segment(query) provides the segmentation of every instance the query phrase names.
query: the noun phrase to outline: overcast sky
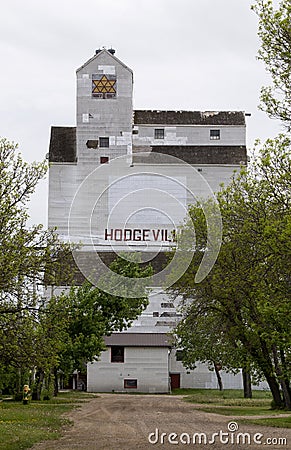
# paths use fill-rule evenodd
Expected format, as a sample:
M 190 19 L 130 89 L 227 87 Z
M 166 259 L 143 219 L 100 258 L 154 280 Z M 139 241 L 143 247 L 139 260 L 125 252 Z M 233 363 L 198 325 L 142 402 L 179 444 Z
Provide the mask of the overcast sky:
M 258 110 L 260 86 L 270 83 L 263 64 L 256 59 L 259 42 L 257 35 L 258 18 L 250 9 L 253 0 L 52 0 L 48 1 L 30 0 L 10 0 L 1 5 L 0 47 L 2 64 L 0 98 L 1 136 L 19 143 L 19 147 L 26 160 L 42 160 L 48 151 L 50 126 L 75 126 L 75 70 L 94 55 L 96 49 L 104 46 L 116 48 L 116 56 L 134 71 L 134 109 L 213 110 L 243 110 L 253 114 L 247 121 L 247 145 L 250 150 L 256 138 L 266 139 L 275 135 L 280 129 L 277 123 Z M 47 182 L 42 182 L 31 202 L 32 221 L 46 223 L 47 211 Z

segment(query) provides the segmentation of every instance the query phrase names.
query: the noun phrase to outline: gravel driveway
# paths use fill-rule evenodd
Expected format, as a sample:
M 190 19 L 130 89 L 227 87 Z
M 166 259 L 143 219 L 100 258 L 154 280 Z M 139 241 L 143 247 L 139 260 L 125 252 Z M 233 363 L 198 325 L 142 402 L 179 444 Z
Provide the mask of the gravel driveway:
M 74 425 L 66 430 L 60 440 L 41 443 L 34 446 L 33 450 L 64 450 L 83 449 L 134 450 L 186 448 L 215 449 L 220 450 L 229 448 L 234 449 L 258 449 L 267 448 L 274 449 L 291 448 L 291 429 L 273 428 L 242 424 L 240 419 L 207 413 L 193 409 L 193 404 L 184 402 L 181 396 L 157 395 L 100 394 L 100 396 L 85 403 L 79 408 L 71 412 L 67 417 L 73 421 Z M 287 438 L 287 444 L 278 444 L 278 438 Z M 205 435 L 195 435 L 196 443 L 193 444 L 193 433 L 205 433 Z M 199 444 L 199 439 L 206 439 L 206 443 Z M 251 444 L 242 443 L 243 437 L 246 443 L 251 438 Z M 238 437 L 240 432 L 249 434 Z M 150 433 L 154 433 L 150 437 L 152 444 L 148 440 Z M 273 440 L 269 446 L 267 439 Z M 190 438 L 192 443 L 187 443 Z M 240 443 L 236 443 L 239 437 Z M 254 443 L 255 438 L 258 443 Z

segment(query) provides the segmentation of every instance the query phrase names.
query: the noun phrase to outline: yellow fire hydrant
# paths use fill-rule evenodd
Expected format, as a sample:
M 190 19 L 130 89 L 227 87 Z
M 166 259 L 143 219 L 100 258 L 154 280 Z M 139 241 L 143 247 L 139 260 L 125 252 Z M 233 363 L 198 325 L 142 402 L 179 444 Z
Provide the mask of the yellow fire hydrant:
M 26 405 L 27 405 L 29 400 L 29 396 L 30 390 L 29 385 L 24 385 L 23 390 L 23 404 Z

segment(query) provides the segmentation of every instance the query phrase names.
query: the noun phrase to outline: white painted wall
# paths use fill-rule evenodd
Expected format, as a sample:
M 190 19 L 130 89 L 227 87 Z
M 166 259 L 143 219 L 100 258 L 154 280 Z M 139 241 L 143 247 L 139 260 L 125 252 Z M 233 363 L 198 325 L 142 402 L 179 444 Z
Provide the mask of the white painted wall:
M 110 363 L 111 357 L 110 348 L 100 355 L 100 360 L 87 365 L 87 388 L 88 392 L 129 392 L 166 393 L 169 389 L 168 348 L 148 347 L 125 347 L 124 352 L 124 363 Z M 124 389 L 124 379 L 137 379 L 137 389 Z
M 243 125 L 202 125 L 181 125 L 169 126 L 161 124 L 157 125 L 135 125 L 134 130 L 139 133 L 133 135 L 133 145 L 139 146 L 162 145 L 211 145 L 215 146 L 220 145 L 246 145 L 246 127 Z M 165 129 L 164 139 L 154 139 L 154 130 L 163 128 Z M 220 130 L 220 139 L 216 140 L 210 140 L 210 130 Z
M 106 51 L 103 51 L 94 57 L 77 71 L 77 153 L 78 161 L 89 162 L 99 166 L 99 156 L 108 156 L 111 158 L 131 153 L 132 116 L 133 112 L 132 107 L 132 99 L 133 77 L 132 71 L 116 58 Z M 96 98 L 92 97 L 92 74 L 116 75 L 116 97 L 111 99 Z M 110 148 L 89 149 L 85 146 L 88 139 L 96 140 L 100 137 L 110 137 Z M 86 119 L 84 122 L 84 114 Z

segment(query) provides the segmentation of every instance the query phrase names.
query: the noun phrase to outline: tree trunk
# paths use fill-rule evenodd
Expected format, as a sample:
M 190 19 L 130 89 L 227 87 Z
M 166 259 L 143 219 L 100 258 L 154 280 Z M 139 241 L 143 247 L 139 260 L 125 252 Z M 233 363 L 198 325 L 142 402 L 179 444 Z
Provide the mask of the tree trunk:
M 273 362 L 270 356 L 270 350 L 267 345 L 265 341 L 260 337 L 260 349 L 256 348 L 249 340 L 246 340 L 246 344 L 249 350 L 249 352 L 256 362 L 261 369 L 265 377 L 271 391 L 273 398 L 274 408 L 279 409 L 284 406 L 281 395 L 280 390 L 279 384 L 276 378 L 273 374 L 275 370 Z
M 221 368 L 221 365 L 216 363 L 214 363 L 214 367 L 218 382 L 219 390 L 222 391 L 223 389 L 223 385 L 221 377 L 219 372 Z
M 286 379 L 281 378 L 280 380 L 280 384 L 282 389 L 284 401 L 284 405 L 286 409 L 291 410 L 291 401 L 289 389 L 287 384 L 285 380 Z
M 44 372 L 42 371 L 38 371 L 40 372 L 37 372 L 35 380 L 36 384 L 36 388 L 33 394 L 33 397 L 31 397 L 35 400 L 40 400 L 41 398 L 41 393 L 43 385 L 44 376 Z
M 281 395 L 279 385 L 275 377 L 268 374 L 264 374 L 266 378 L 268 384 L 270 388 L 273 398 L 274 403 L 277 409 L 279 409 L 283 407 L 284 405 Z
M 54 368 L 54 396 L 57 396 L 58 394 L 59 389 L 58 388 L 58 372 L 56 368 Z
M 244 369 L 243 367 L 242 372 L 243 382 L 244 398 L 252 398 L 252 394 L 251 379 L 250 374 L 245 367 Z
M 284 402 L 284 406 L 288 409 L 291 409 L 291 400 L 290 396 L 289 381 L 287 384 L 279 361 L 279 360 L 276 346 L 273 346 L 273 354 L 276 373 L 282 389 Z
M 283 381 L 284 381 L 286 393 L 287 394 L 285 398 L 284 389 L 283 391 L 286 407 L 286 408 L 291 409 L 291 396 L 290 381 L 286 375 L 288 371 L 285 355 L 283 350 L 281 348 L 280 351 L 280 356 L 283 369 L 284 373 Z

